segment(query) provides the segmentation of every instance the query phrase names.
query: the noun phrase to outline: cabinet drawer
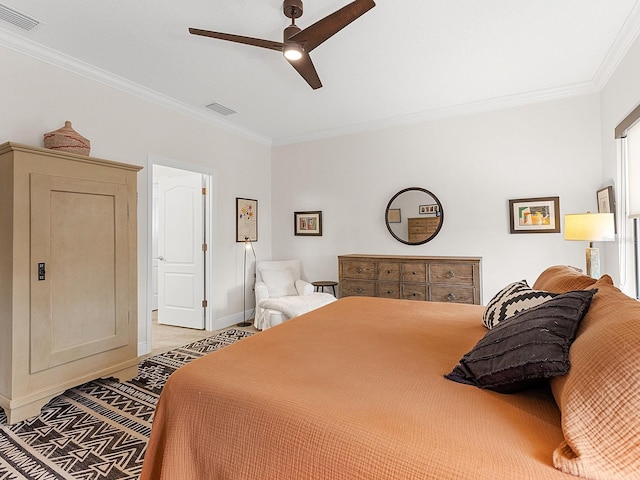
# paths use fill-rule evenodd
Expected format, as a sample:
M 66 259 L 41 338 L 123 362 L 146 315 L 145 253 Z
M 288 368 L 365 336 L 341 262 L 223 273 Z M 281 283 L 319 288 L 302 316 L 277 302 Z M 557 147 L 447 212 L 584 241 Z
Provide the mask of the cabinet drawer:
M 402 263 L 402 274 L 401 279 L 403 282 L 424 283 L 426 282 L 426 264 L 422 263 Z
M 387 263 L 381 262 L 378 266 L 378 272 L 377 276 L 378 280 L 383 281 L 400 281 L 400 272 L 401 268 L 400 264 L 396 262 L 392 263 Z
M 376 283 L 374 282 L 343 280 L 341 284 L 341 297 L 352 296 L 370 296 L 372 297 L 376 296 Z
M 431 286 L 430 291 L 430 301 L 444 302 L 461 303 L 474 304 L 475 296 L 475 291 L 474 287 L 452 286 Z
M 401 299 L 427 301 L 427 285 L 419 285 L 403 284 L 401 288 Z
M 400 299 L 400 283 L 396 282 L 379 282 L 378 285 L 377 297 Z
M 438 264 L 429 264 L 429 279 L 430 283 L 464 285 L 474 285 L 474 268 L 473 264 L 446 263 Z
M 342 275 L 344 278 L 365 279 L 376 279 L 376 263 L 372 261 L 344 261 L 342 264 Z

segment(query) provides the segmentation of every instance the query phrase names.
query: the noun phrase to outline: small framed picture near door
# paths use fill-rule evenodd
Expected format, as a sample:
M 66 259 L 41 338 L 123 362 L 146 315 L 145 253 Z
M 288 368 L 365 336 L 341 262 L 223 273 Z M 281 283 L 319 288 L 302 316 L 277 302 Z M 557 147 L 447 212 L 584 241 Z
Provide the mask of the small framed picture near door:
M 244 242 L 248 240 L 255 243 L 258 239 L 257 233 L 258 207 L 258 201 L 254 199 L 240 198 L 236 198 L 236 242 Z
M 322 211 L 307 211 L 305 212 L 294 212 L 294 234 L 297 236 L 322 236 Z

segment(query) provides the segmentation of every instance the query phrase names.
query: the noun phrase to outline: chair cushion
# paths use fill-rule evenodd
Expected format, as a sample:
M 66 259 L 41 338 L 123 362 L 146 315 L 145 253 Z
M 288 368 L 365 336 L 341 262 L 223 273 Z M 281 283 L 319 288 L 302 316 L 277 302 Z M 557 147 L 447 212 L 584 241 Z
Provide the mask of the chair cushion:
M 464 355 L 452 372 L 444 377 L 451 380 L 503 393 L 507 393 L 523 389 L 544 379 L 566 374 L 569 369 L 569 348 L 575 337 L 578 325 L 587 311 L 596 290 L 580 290 L 558 295 L 537 306 L 523 311 L 507 319 L 491 330 L 479 341 L 471 351 Z
M 293 272 L 291 269 L 262 269 L 260 272 L 261 276 L 269 291 L 269 297 L 279 297 L 291 295 L 297 295 L 298 293 L 295 286 L 295 280 Z

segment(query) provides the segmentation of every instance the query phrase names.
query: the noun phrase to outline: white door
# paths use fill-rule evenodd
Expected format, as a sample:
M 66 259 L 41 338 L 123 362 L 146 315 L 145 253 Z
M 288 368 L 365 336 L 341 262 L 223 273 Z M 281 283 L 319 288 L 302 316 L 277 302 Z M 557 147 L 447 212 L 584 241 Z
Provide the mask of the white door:
M 153 182 L 152 213 L 152 285 L 151 310 L 158 310 L 158 262 L 159 264 L 158 255 L 158 219 L 159 195 L 157 182 Z
M 205 254 L 203 250 L 204 236 L 204 216 L 203 177 L 199 174 L 191 174 L 184 176 L 158 179 L 159 192 L 158 231 L 158 323 L 204 330 L 205 313 L 203 303 L 205 299 Z

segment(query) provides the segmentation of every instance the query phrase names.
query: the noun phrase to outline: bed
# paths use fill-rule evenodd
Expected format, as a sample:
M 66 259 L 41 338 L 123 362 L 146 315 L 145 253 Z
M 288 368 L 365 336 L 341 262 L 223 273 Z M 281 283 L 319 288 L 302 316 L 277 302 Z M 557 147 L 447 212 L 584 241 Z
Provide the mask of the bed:
M 597 467 L 567 446 L 567 437 L 575 447 L 576 442 L 563 427 L 564 409 L 577 401 L 573 392 L 564 400 L 566 381 L 557 390 L 547 382 L 507 395 L 451 381 L 444 377 L 487 331 L 482 322 L 484 306 L 358 297 L 347 297 L 236 343 L 182 367 L 169 378 L 158 403 L 141 479 L 281 479 L 371 480 L 378 479 L 550 479 L 571 479 L 576 474 L 591 478 L 637 478 L 639 430 L 635 423 L 640 410 L 639 397 L 631 400 L 622 413 L 636 416 L 628 428 L 630 437 L 621 438 L 630 454 Z M 547 282 L 547 286 L 569 291 L 576 282 Z M 598 299 L 609 286 L 600 286 L 587 316 L 603 302 Z M 591 288 L 594 282 L 580 276 L 580 288 Z M 610 448 L 619 449 L 619 444 L 607 437 Z M 631 327 L 638 341 L 639 331 Z M 561 409 L 553 396 L 560 398 Z

